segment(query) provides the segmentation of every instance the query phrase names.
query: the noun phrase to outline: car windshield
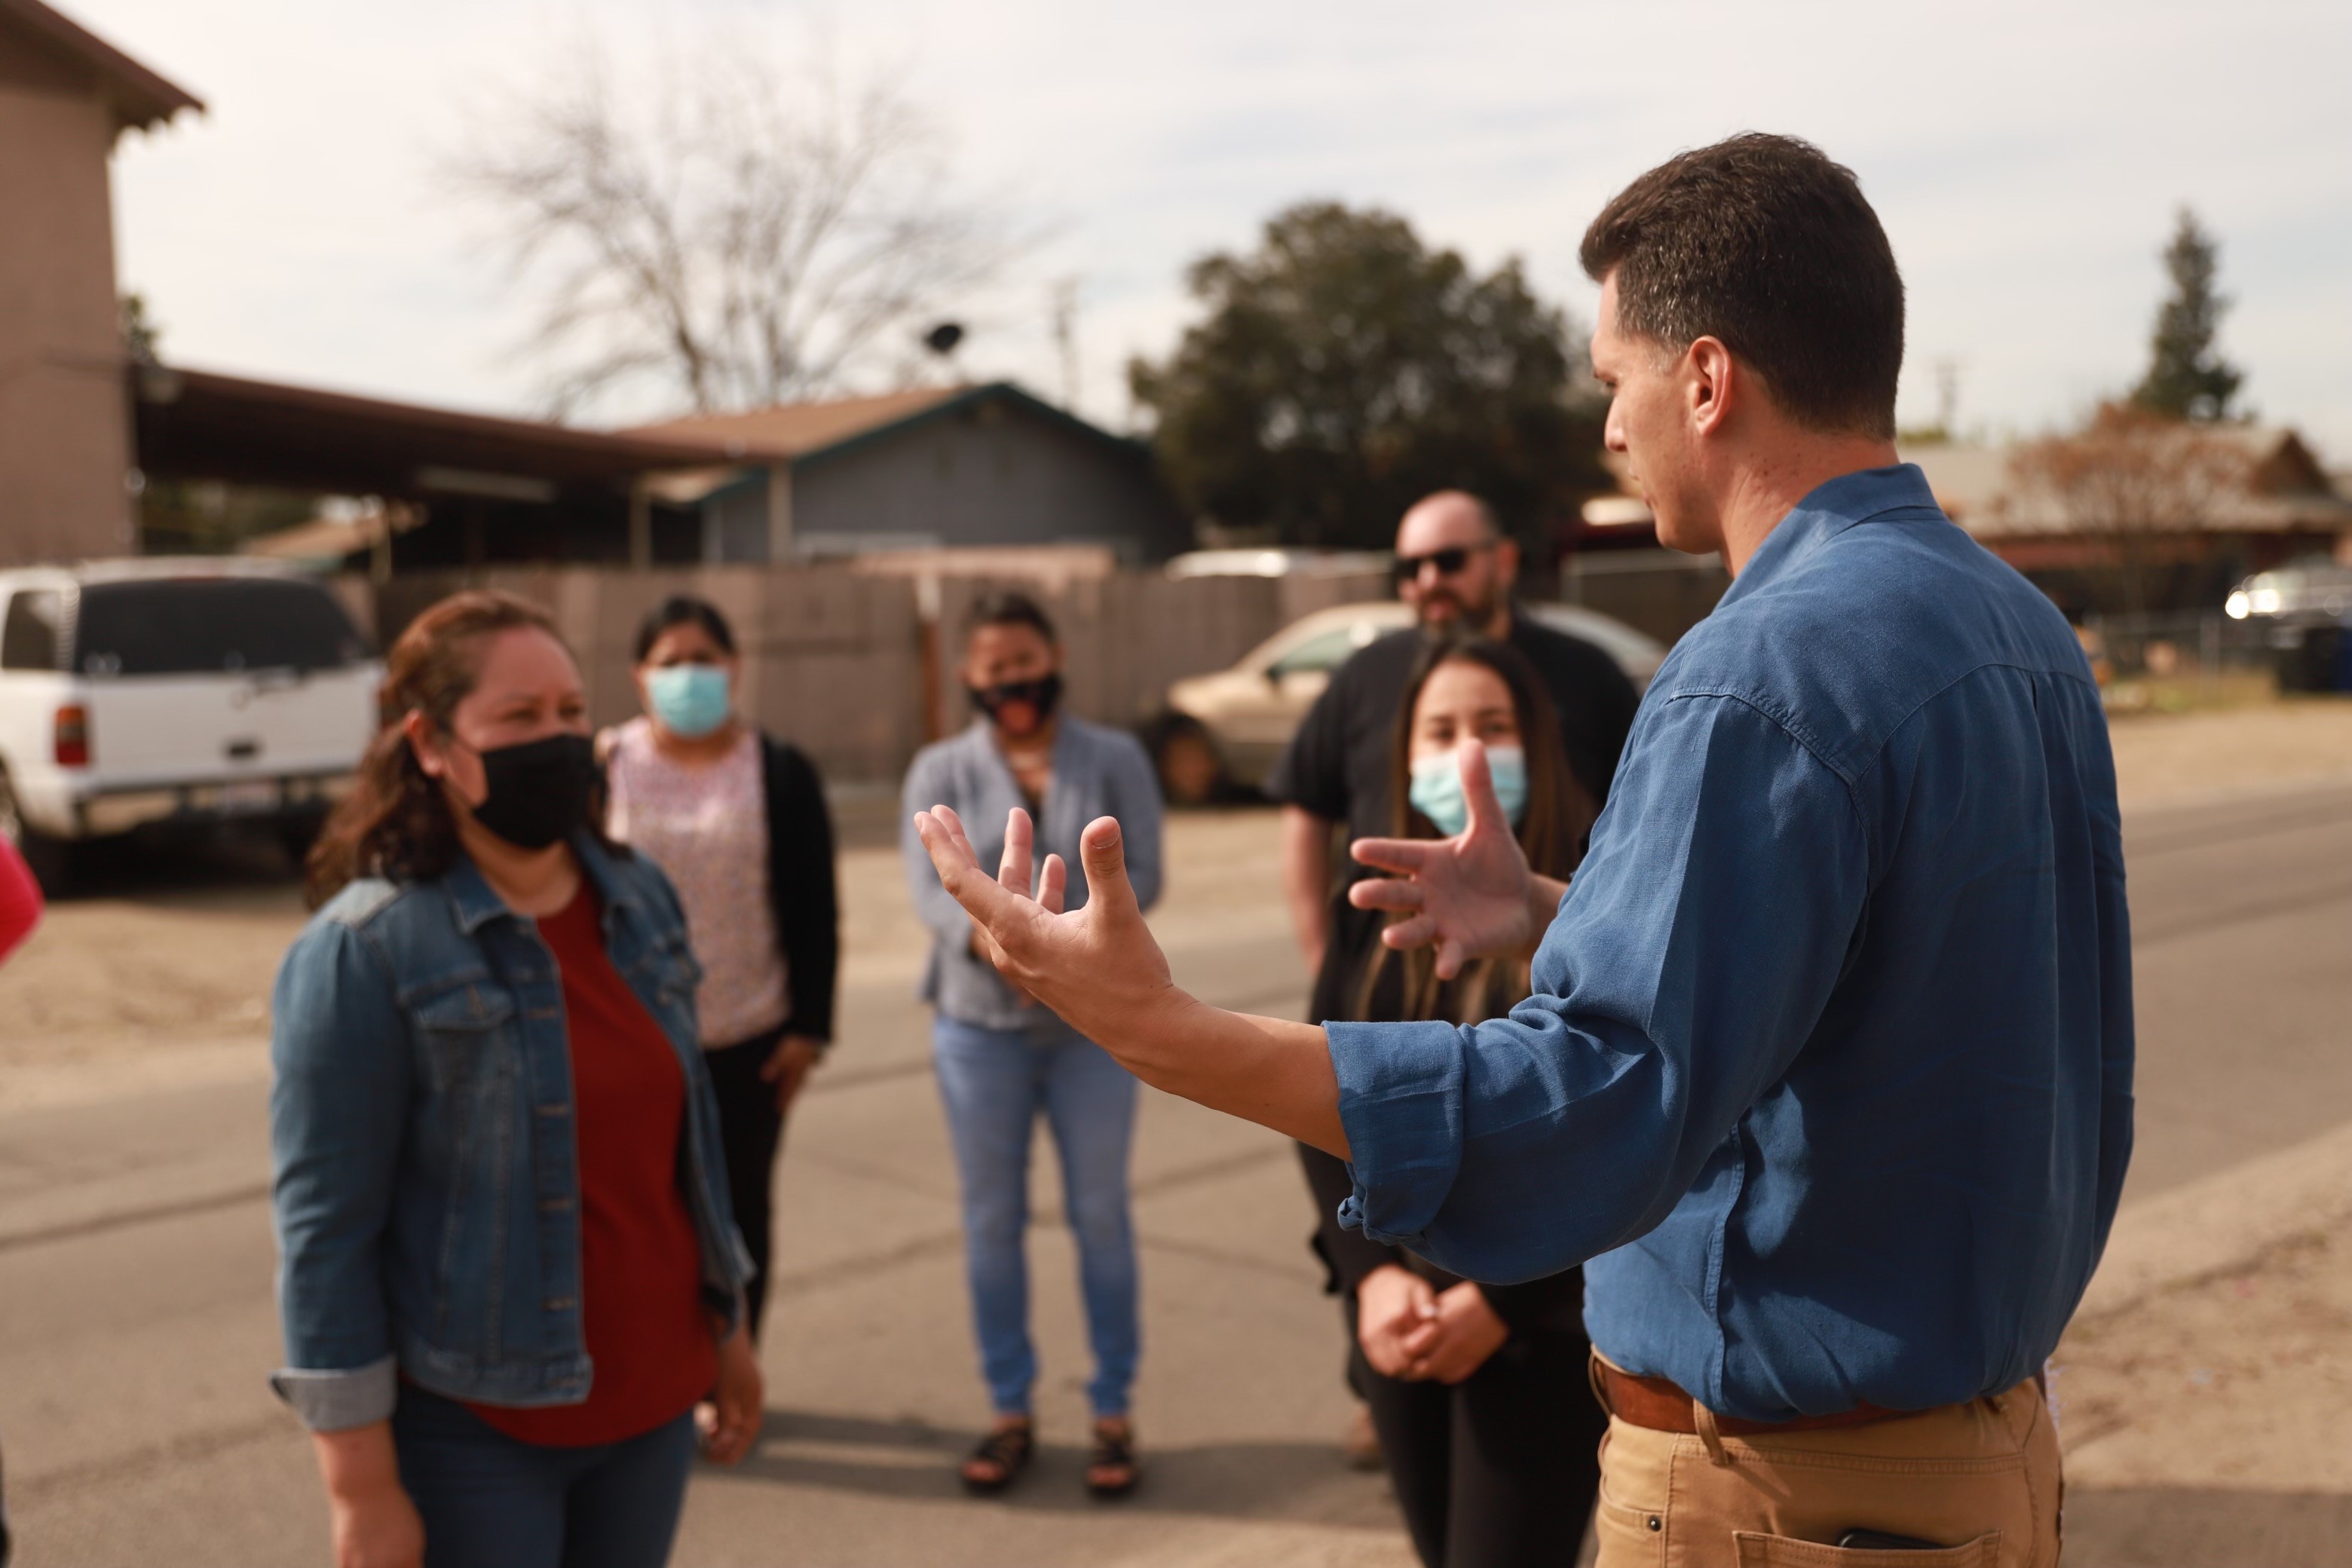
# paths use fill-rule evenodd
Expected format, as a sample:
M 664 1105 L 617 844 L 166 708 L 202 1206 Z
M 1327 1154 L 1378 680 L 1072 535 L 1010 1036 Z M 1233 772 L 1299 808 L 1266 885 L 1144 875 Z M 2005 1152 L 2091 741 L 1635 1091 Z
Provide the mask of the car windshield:
M 135 676 L 282 670 L 314 671 L 351 665 L 368 658 L 368 646 L 331 595 L 310 582 L 259 578 L 215 578 L 92 584 L 82 590 L 73 629 L 74 668 L 89 676 Z

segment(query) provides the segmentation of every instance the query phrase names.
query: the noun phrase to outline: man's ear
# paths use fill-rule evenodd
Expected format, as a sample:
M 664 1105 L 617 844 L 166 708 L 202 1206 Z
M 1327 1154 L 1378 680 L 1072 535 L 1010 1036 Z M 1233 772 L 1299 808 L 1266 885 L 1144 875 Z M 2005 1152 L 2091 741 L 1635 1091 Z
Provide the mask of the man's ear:
M 1710 335 L 1696 338 L 1685 352 L 1685 362 L 1687 371 L 1685 391 L 1695 434 L 1713 435 L 1721 429 L 1745 389 L 1736 359 L 1722 340 Z
M 1501 584 L 1507 587 L 1514 584 L 1521 563 L 1520 547 L 1516 540 L 1507 535 L 1497 541 L 1495 552 L 1497 575 Z

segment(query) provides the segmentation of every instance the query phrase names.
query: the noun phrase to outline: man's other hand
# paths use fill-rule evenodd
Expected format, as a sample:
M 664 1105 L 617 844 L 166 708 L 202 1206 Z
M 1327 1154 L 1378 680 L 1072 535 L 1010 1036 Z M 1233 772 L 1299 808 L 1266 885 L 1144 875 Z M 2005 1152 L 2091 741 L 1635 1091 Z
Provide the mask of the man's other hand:
M 1456 752 L 1470 817 L 1464 833 L 1445 840 L 1377 838 L 1355 840 L 1350 851 L 1358 861 L 1397 876 L 1359 880 L 1348 894 L 1354 908 L 1386 910 L 1406 916 L 1384 928 L 1382 941 L 1400 950 L 1435 944 L 1437 975 L 1451 980 L 1472 960 L 1517 952 L 1532 946 L 1549 913 L 1538 909 L 1548 889 L 1556 906 L 1559 884 L 1533 876 L 1494 791 L 1483 743 L 1466 739 Z
M 1185 1003 L 1173 984 L 1169 964 L 1146 924 L 1127 875 L 1119 824 L 1108 816 L 1088 824 L 1080 839 L 1089 890 L 1084 909 L 1065 912 L 1066 868 L 1059 856 L 1049 854 L 1032 884 L 1034 830 L 1027 812 L 1014 807 L 1008 818 L 1003 856 L 994 879 L 981 868 L 961 822 L 952 808 L 941 805 L 916 815 L 915 825 L 945 889 L 973 920 L 976 948 L 1016 987 L 1037 999 L 1085 1036 L 1105 1045 L 1125 1037 L 1157 1010 Z

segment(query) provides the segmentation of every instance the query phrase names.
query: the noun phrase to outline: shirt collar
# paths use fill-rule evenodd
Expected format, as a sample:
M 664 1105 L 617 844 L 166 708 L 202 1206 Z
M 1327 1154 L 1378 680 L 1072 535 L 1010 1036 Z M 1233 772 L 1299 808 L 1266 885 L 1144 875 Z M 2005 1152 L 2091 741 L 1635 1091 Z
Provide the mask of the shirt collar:
M 1941 515 L 1929 485 L 1916 464 L 1904 464 L 1852 472 L 1827 481 L 1810 492 L 1777 524 L 1753 553 L 1720 603 L 1731 604 L 1788 569 L 1849 528 L 1893 511 L 1922 510 Z
M 461 855 L 447 874 L 445 884 L 456 910 L 459 929 L 470 936 L 491 920 L 512 915 L 512 910 L 490 887 L 470 858 Z M 595 889 L 603 908 L 635 907 L 639 900 L 631 887 L 618 876 L 611 855 L 589 835 L 582 834 L 573 838 L 572 847 L 584 874 Z

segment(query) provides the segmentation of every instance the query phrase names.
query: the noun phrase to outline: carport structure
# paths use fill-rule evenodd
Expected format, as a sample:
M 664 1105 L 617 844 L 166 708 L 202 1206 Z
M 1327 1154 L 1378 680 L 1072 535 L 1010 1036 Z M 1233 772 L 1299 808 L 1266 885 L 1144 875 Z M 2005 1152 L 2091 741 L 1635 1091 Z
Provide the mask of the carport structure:
M 701 552 L 701 521 L 694 507 L 664 497 L 692 497 L 731 476 L 708 445 L 643 434 L 613 434 L 411 405 L 151 363 L 130 369 L 138 468 L 149 480 L 206 480 L 380 500 L 404 525 L 352 530 L 348 552 L 333 548 L 331 532 L 319 529 L 320 554 L 371 554 L 376 573 L 521 562 L 656 563 L 694 562 Z

